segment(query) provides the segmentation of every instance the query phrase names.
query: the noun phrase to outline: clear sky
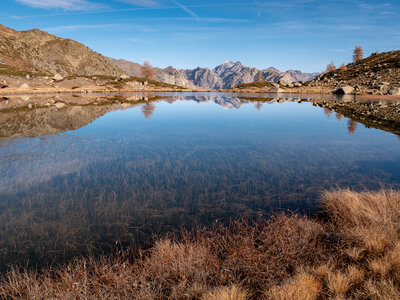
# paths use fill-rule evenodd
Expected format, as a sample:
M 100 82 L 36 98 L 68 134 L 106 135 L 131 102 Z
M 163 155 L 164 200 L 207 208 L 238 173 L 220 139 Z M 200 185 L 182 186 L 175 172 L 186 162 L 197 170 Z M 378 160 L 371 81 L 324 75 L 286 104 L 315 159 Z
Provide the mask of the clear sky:
M 106 56 L 125 59 L 141 63 L 146 60 L 159 67 L 173 66 L 178 68 L 213 67 L 228 60 L 239 61 L 247 65 L 263 69 L 272 66 L 283 71 L 289 69 L 299 69 L 307 72 L 322 71 L 332 59 L 337 65 L 351 60 L 352 52 L 356 44 L 360 44 L 367 55 L 377 50 L 381 52 L 400 49 L 400 0 L 341 0 L 337 1 L 325 0 L 286 0 L 277 1 L 255 0 L 246 1 L 236 0 L 80 0 L 1 0 L 0 23 L 18 30 L 37 28 L 65 38 L 71 38 Z

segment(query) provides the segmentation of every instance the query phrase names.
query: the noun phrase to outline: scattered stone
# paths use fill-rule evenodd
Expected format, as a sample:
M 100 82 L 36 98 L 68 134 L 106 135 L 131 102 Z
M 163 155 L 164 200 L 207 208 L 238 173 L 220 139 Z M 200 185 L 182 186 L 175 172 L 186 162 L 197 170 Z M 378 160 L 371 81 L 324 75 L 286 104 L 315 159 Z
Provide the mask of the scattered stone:
M 120 79 L 125 80 L 123 79 L 128 79 L 129 77 L 130 76 L 123 74 L 125 75 L 121 75 L 120 78 Z
M 30 77 L 30 75 L 26 75 L 26 79 L 28 80 L 32 79 Z
M 400 95 L 400 87 L 395 87 L 391 88 L 388 92 L 388 94 L 393 95 Z
M 58 74 L 56 74 L 51 78 L 56 81 L 60 81 L 60 80 L 64 79 L 63 76 L 57 73 Z
M 29 89 L 29 85 L 26 83 L 25 83 L 21 85 L 19 89 L 20 89 L 24 90 Z
M 28 105 L 29 110 L 30 109 L 34 106 L 30 103 Z
M 56 104 L 55 102 L 55 107 L 59 109 L 64 107 L 65 105 L 66 107 L 66 104 L 62 102 L 57 102 Z

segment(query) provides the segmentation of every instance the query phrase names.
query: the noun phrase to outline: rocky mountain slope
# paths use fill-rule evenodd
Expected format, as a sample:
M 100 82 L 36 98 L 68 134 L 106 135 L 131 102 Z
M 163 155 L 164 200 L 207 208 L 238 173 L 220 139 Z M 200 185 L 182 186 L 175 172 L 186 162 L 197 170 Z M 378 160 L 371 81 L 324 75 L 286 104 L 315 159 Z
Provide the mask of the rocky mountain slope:
M 348 64 L 345 70 L 340 69 L 317 76 L 314 80 L 309 83 L 310 86 L 323 87 L 327 87 L 340 90 L 344 93 L 383 94 L 400 95 L 400 51 L 392 51 L 384 53 L 374 54 L 358 62 Z
M 269 68 L 262 70 L 256 68 L 248 67 L 239 62 L 234 63 L 230 61 L 222 64 L 212 69 L 199 67 L 191 70 L 176 69 L 170 66 L 164 69 L 156 69 L 156 80 L 176 85 L 192 88 L 199 87 L 209 89 L 226 89 L 231 88 L 243 83 L 249 83 L 257 81 L 257 79 L 262 79 L 269 82 L 275 82 L 290 83 L 300 81 L 308 81 L 317 76 L 317 73 L 305 73 L 295 70 L 290 70 L 286 72 L 281 72 L 274 68 Z M 129 75 L 133 75 L 130 70 L 129 64 L 114 61 L 116 65 L 125 71 Z
M 116 65 L 127 74 L 131 75 L 129 76 L 141 77 L 142 75 L 141 71 L 142 65 L 122 59 L 118 59 L 107 57 L 110 61 Z
M 70 39 L 63 39 L 37 29 L 26 31 L 16 31 L 0 24 L 0 64 L 9 66 L 35 74 L 46 74 L 50 75 L 59 74 L 63 76 L 74 75 L 118 75 L 124 73 L 120 69 L 107 58 L 91 50 L 87 47 L 77 42 Z

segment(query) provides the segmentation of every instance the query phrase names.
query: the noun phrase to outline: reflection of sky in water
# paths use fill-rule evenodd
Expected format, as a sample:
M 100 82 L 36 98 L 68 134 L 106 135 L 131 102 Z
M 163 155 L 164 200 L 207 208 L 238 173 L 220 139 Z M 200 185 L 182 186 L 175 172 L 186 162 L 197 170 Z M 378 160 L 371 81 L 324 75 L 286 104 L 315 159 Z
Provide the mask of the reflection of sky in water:
M 64 237 L 78 243 L 83 236 L 91 236 L 91 241 L 101 241 L 106 243 L 108 239 L 128 239 L 137 236 L 139 231 L 144 235 L 185 224 L 207 223 L 215 219 L 251 215 L 271 209 L 288 208 L 307 211 L 323 189 L 339 186 L 378 188 L 384 183 L 397 187 L 400 182 L 400 144 L 395 135 L 374 129 L 368 129 L 359 123 L 355 134 L 348 134 L 348 121 L 345 117 L 339 122 L 333 114 L 328 118 L 322 109 L 307 103 L 298 104 L 292 102 L 265 104 L 258 111 L 254 103 L 244 105 L 237 109 L 226 109 L 212 102 L 177 101 L 173 103 L 161 101 L 156 103 L 153 115 L 148 120 L 143 116 L 141 107 L 112 112 L 75 131 L 38 138 L 17 138 L 0 141 L 0 210 L 1 222 L 27 222 L 37 216 L 35 209 L 40 211 L 40 220 L 46 220 L 58 235 L 72 227 L 82 236 Z M 41 222 L 45 235 L 52 236 Z M 125 222 L 123 230 L 114 224 Z M 63 230 L 57 222 L 63 222 Z M 7 245 L 7 239 L 0 244 Z

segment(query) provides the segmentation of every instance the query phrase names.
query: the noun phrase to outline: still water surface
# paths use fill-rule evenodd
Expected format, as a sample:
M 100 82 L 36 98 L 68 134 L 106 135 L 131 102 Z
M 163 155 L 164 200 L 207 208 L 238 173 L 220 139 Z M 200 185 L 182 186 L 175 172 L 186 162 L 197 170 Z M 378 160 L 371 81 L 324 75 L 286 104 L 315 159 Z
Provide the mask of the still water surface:
M 308 103 L 248 103 L 228 94 L 220 95 L 186 95 L 177 97 L 168 95 L 160 101 L 109 112 L 80 129 L 34 137 L 14 137 L 0 139 L 0 265 L 3 270 L 7 264 L 41 265 L 61 262 L 72 257 L 113 249 L 117 240 L 124 245 L 149 241 L 150 237 L 182 227 L 190 227 L 244 216 L 251 218 L 286 209 L 307 213 L 316 209 L 320 193 L 326 189 L 341 187 L 377 189 L 383 186 L 400 187 L 400 143 L 398 137 L 391 133 L 365 127 L 341 116 Z

